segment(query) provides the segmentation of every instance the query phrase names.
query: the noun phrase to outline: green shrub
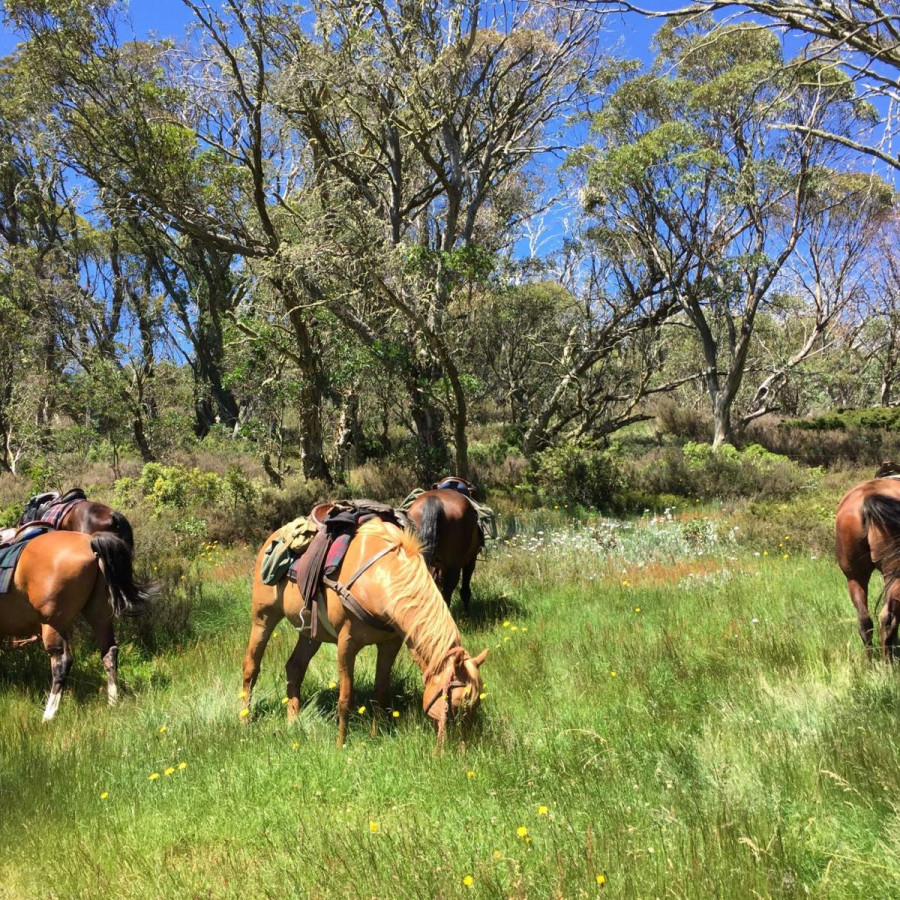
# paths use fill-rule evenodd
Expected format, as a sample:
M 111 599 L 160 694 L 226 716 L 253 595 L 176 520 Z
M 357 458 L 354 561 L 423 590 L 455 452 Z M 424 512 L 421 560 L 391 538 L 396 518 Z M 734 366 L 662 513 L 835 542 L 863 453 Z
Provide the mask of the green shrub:
M 615 497 L 624 486 L 622 474 L 612 455 L 592 442 L 568 441 L 542 451 L 535 456 L 527 476 L 528 482 L 536 487 L 544 498 L 606 508 L 614 505 Z
M 874 430 L 900 431 L 900 408 L 896 407 L 880 408 L 842 409 L 809 419 L 795 419 L 782 422 L 780 427 L 817 431 L 842 430 L 850 428 Z

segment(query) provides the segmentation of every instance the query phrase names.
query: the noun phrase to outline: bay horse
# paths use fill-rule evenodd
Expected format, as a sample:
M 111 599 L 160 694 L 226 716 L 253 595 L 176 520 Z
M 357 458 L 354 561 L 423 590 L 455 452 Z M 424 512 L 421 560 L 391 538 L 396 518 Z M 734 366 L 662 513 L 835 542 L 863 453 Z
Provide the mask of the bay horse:
M 39 635 L 50 658 L 52 686 L 42 720 L 50 721 L 58 710 L 63 688 L 73 662 L 68 635 L 76 617 L 80 612 L 92 627 L 107 677 L 108 704 L 114 705 L 118 698 L 118 652 L 112 626 L 114 617 L 138 614 L 156 588 L 138 582 L 133 578 L 131 549 L 116 535 L 106 532 L 89 535 L 77 532 L 51 531 L 31 539 L 18 560 L 10 591 L 0 597 L 0 636 L 25 639 Z
M 110 532 L 119 536 L 134 551 L 134 538 L 132 528 L 125 515 L 105 504 L 88 500 L 83 490 L 75 487 L 62 495 L 57 492 L 49 492 L 37 495 L 29 500 L 16 527 L 36 521 L 46 521 L 58 530 L 82 532 L 90 534 L 98 532 Z
M 423 493 L 410 505 L 407 514 L 414 525 L 422 545 L 425 562 L 433 573 L 446 603 L 450 605 L 453 593 L 462 575 L 460 595 L 465 613 L 468 614 L 471 596 L 471 581 L 479 552 L 484 542 L 477 511 L 466 495 L 454 489 L 434 489 Z
M 387 625 L 379 628 L 350 611 L 333 589 L 320 586 L 325 601 L 319 608 L 327 607 L 327 622 L 321 623 L 313 640 L 304 599 L 297 585 L 285 578 L 273 586 L 263 583 L 260 571 L 266 550 L 280 532 L 270 535 L 257 556 L 253 577 L 251 634 L 243 664 L 243 716 L 247 717 L 266 645 L 277 624 L 285 617 L 299 632 L 297 643 L 286 665 L 288 721 L 293 721 L 299 713 L 301 687 L 308 666 L 323 641 L 337 644 L 339 686 L 337 747 L 344 747 L 352 702 L 355 658 L 362 648 L 375 643 L 377 650 L 374 702 L 376 716 L 389 705 L 390 670 L 399 651 L 405 642 L 424 676 L 423 709 L 436 727 L 438 746 L 442 743 L 448 721 L 458 715 L 467 722 L 479 706 L 482 684 L 479 669 L 487 655 L 487 649 L 474 659 L 461 646 L 460 634 L 422 558 L 420 543 L 413 535 L 377 518 L 360 525 L 349 545 L 336 579 L 352 586 L 352 593 L 364 616 Z M 377 727 L 373 716 L 372 734 Z

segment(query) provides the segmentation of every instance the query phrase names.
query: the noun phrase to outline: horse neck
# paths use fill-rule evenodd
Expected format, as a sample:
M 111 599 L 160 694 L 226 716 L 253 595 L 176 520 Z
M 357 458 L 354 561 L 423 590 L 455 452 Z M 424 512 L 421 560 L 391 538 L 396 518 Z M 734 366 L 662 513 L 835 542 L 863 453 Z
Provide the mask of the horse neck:
M 383 605 L 383 614 L 392 620 L 404 636 L 406 643 L 427 680 L 451 651 L 461 645 L 460 634 L 443 598 L 424 566 L 419 558 L 422 568 L 418 590 L 412 595 L 404 593 L 402 589 Z M 387 596 L 392 596 L 389 587 Z

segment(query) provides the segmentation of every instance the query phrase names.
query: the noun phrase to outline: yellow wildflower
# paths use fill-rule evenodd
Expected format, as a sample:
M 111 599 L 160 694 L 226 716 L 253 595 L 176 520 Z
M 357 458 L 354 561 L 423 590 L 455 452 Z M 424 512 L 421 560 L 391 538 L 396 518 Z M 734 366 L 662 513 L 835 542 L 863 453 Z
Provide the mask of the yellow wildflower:
M 105 791 L 100 794 L 100 799 L 102 800 L 106 800 L 109 796 L 109 792 Z
M 537 811 L 539 816 L 540 815 L 547 815 L 549 810 L 547 806 L 543 805 L 539 806 Z
M 167 777 L 171 776 L 176 771 L 174 767 L 169 767 L 164 770 L 164 775 Z
M 289 698 L 287 697 L 283 697 L 281 703 L 282 701 L 282 705 L 287 705 L 289 702 Z
M 370 820 L 369 825 L 369 829 L 371 833 L 377 833 L 379 830 L 379 825 L 375 822 Z
M 498 850 L 494 850 L 493 853 L 493 858 L 498 860 L 502 858 L 502 852 Z
M 155 773 L 150 774 L 148 780 L 153 781 L 157 780 L 160 776 L 158 772 L 153 772 Z
M 249 708 L 245 708 L 240 711 L 239 715 L 241 718 L 245 718 L 249 716 L 250 712 Z
M 522 838 L 526 838 L 528 835 L 528 829 L 524 826 L 520 826 L 517 830 L 517 835 Z
M 479 695 L 479 700 L 484 700 L 487 696 L 487 692 L 482 691 Z
M 596 881 L 598 885 L 603 886 L 606 882 L 605 876 L 601 874 L 600 874 L 596 876 Z
M 467 875 L 462 879 L 462 883 L 467 887 L 471 887 L 473 883 L 474 879 L 471 875 Z
M 636 613 L 640 613 L 641 612 L 641 608 L 640 606 L 636 606 L 634 609 L 634 610 Z
M 518 630 L 518 626 L 512 626 L 510 629 L 511 632 L 517 632 Z
M 767 550 L 764 550 L 763 552 L 763 556 L 766 557 L 769 555 Z
M 526 625 L 525 627 L 521 627 L 523 628 L 521 629 L 523 633 L 528 631 L 528 627 Z
M 337 686 L 336 682 L 332 681 L 328 684 L 329 689 L 333 689 L 337 687 Z
M 166 732 L 167 730 L 167 726 L 163 725 L 159 727 L 158 732 L 158 733 L 162 734 Z
M 504 642 L 508 642 L 510 639 L 511 638 L 507 635 L 508 636 L 504 637 Z
M 395 718 L 395 719 L 400 717 L 400 712 L 396 710 L 395 709 L 392 713 L 393 718 Z
M 610 677 L 614 678 L 617 677 L 617 673 L 615 671 L 611 671 L 610 673 Z
M 621 586 L 623 587 L 627 587 L 629 586 L 629 582 L 626 580 L 622 580 L 621 582 Z
M 510 627 L 510 622 L 507 620 L 503 622 L 503 626 L 502 627 L 506 628 Z
M 184 771 L 187 767 L 188 764 L 183 761 L 179 763 L 177 767 L 179 771 Z
M 466 774 L 467 774 L 467 778 L 471 779 L 475 777 L 475 773 L 473 770 L 469 770 Z
M 784 560 L 788 560 L 790 557 L 788 553 L 783 554 L 783 558 Z
M 299 742 L 294 742 L 292 745 L 292 749 L 298 749 L 300 745 Z
M 238 698 L 242 699 L 247 698 L 248 694 L 246 690 L 241 690 L 238 694 Z
M 358 708 L 358 713 L 361 715 L 365 714 L 367 708 L 363 705 Z

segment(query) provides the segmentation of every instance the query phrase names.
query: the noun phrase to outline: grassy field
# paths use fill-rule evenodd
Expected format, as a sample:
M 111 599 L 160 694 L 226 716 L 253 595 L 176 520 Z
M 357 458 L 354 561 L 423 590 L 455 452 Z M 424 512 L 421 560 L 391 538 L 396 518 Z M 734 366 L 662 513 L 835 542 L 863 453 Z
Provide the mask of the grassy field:
M 239 665 L 247 634 L 249 552 L 214 552 L 202 565 L 212 579 L 199 589 L 189 576 L 191 636 L 180 645 L 162 641 L 154 654 L 123 646 L 122 672 L 131 689 L 118 709 L 106 709 L 100 665 L 84 641 L 77 644 L 74 688 L 51 727 L 39 721 L 50 672 L 40 651 L 5 652 L 0 663 L 0 898 L 428 897 L 900 897 L 899 676 L 863 657 L 841 576 L 831 560 L 791 551 L 790 540 L 755 554 L 734 544 L 725 524 L 697 518 L 550 530 L 539 523 L 500 547 L 476 572 L 473 616 L 462 627 L 467 648 L 492 650 L 483 670 L 488 690 L 477 733 L 464 749 L 452 743 L 443 757 L 432 756 L 433 736 L 420 713 L 421 679 L 406 653 L 395 670 L 397 719 L 371 739 L 367 713 L 355 715 L 347 748 L 335 750 L 335 648 L 325 645 L 309 669 L 300 722 L 288 729 L 282 705 L 284 663 L 292 645 L 292 631 L 283 623 L 264 661 L 253 723 L 239 723 Z M 375 654 L 366 651 L 357 670 L 358 705 L 368 705 Z

